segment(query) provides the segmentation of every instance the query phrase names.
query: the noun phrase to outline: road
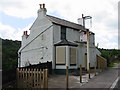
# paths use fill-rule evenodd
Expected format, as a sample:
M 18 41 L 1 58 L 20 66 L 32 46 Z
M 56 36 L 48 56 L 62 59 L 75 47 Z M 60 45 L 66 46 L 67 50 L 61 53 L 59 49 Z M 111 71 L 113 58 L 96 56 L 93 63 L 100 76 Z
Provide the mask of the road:
M 114 83 L 116 85 L 112 85 L 114 86 L 113 89 L 114 90 L 119 90 L 120 88 L 120 63 L 117 68 L 116 66 L 116 69 L 118 69 L 118 77 Z

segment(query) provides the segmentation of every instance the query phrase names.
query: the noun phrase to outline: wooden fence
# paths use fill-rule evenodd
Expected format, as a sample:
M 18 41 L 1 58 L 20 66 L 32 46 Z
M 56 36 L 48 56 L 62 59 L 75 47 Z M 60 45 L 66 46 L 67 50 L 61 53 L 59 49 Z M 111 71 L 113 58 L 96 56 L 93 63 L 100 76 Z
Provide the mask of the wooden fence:
M 48 69 L 42 69 L 44 70 L 40 69 L 31 69 L 17 68 L 17 88 L 48 88 Z
M 49 72 L 47 73 L 52 74 L 52 62 L 50 62 L 46 61 L 48 62 L 36 64 L 24 67 L 21 68 L 28 69 L 48 69 Z
M 97 65 L 98 69 L 106 69 L 107 67 L 107 60 L 104 58 L 100 56 L 97 56 Z

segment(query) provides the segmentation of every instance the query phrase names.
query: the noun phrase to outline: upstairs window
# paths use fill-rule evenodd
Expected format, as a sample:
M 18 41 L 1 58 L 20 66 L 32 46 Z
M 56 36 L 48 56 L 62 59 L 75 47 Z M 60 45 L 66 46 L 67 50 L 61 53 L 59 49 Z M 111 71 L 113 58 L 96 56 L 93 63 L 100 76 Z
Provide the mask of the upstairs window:
M 66 39 L 66 27 L 62 26 L 61 27 L 61 40 Z

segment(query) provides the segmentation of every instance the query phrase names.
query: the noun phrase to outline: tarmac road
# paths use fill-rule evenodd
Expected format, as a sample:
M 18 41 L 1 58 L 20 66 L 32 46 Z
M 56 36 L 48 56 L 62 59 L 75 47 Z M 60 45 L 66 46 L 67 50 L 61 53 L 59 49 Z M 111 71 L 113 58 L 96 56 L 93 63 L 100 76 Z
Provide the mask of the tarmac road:
M 120 88 L 120 63 L 118 66 L 118 78 L 119 78 L 113 90 L 119 90 Z
M 118 77 L 114 83 L 115 84 L 113 90 L 119 90 L 120 88 L 120 63 L 116 69 L 118 69 Z

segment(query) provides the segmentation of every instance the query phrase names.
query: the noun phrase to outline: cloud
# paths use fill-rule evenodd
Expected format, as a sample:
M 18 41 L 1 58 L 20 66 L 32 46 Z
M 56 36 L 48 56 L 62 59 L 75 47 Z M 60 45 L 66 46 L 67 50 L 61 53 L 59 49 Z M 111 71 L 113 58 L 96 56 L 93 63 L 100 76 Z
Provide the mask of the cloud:
M 39 6 L 38 5 L 39 3 L 38 2 L 39 0 L 34 1 L 36 0 L 0 0 L 0 11 L 1 11 L 8 15 L 17 17 L 22 18 L 26 18 L 35 17 L 36 16 L 36 12 Z
M 0 37 L 4 39 L 8 39 L 17 40 L 22 40 L 22 37 L 21 36 L 23 35 L 23 31 L 29 30 L 29 29 L 31 25 L 30 23 L 27 27 L 21 29 L 19 28 L 17 29 L 8 25 L 3 25 L 5 24 L 0 23 L 0 28 L 1 26 L 0 31 Z
M 95 32 L 96 38 L 96 43 L 99 43 L 100 47 L 107 48 L 117 48 L 118 42 L 118 32 L 117 28 L 118 14 L 118 1 L 120 0 L 0 0 L 0 11 L 3 12 L 8 15 L 20 18 L 25 18 L 36 17 L 37 15 L 37 11 L 39 8 L 39 4 L 41 3 L 45 3 L 48 12 L 47 13 L 57 17 L 61 18 L 77 23 L 77 20 L 79 17 L 80 19 L 82 14 L 87 15 L 93 16 L 92 17 L 92 27 L 90 30 L 94 32 Z M 14 26 L 11 30 L 13 33 L 15 30 Z M 20 34 L 23 35 L 20 32 L 18 35 Z M 18 31 L 19 33 L 19 29 L 17 29 Z

